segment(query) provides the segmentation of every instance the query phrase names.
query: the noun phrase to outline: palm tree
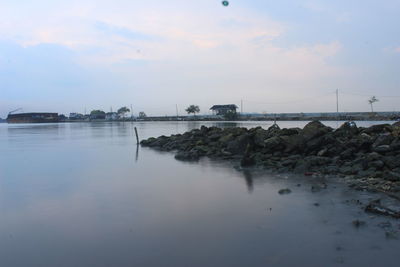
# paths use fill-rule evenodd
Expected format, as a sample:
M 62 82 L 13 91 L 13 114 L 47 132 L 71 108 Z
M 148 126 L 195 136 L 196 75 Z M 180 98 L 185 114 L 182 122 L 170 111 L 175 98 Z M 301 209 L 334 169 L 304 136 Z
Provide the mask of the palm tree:
M 368 101 L 371 106 L 371 112 L 375 112 L 373 110 L 373 103 L 380 101 L 374 96 L 372 96 Z

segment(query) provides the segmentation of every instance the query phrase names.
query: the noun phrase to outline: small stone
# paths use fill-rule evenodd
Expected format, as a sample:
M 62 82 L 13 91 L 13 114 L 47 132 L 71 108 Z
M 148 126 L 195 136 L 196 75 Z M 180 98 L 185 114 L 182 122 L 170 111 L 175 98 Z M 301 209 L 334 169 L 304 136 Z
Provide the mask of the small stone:
M 386 231 L 385 233 L 385 237 L 388 239 L 397 239 L 399 238 L 399 234 L 398 231 L 394 231 L 395 230 L 391 231 Z
M 277 192 L 281 195 L 286 194 L 290 194 L 292 191 L 288 188 L 284 189 L 282 189 Z
M 391 222 L 387 221 L 386 222 L 382 222 L 378 224 L 379 227 L 384 228 L 391 228 L 392 226 Z
M 356 219 L 358 220 L 354 220 L 352 223 L 354 227 L 355 226 L 357 228 L 358 228 L 365 225 L 366 223 L 367 222 L 363 221 Z

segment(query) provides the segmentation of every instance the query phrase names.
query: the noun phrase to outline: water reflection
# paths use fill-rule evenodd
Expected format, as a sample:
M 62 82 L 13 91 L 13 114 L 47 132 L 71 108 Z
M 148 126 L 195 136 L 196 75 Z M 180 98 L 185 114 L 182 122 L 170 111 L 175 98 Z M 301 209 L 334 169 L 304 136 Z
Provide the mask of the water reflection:
M 0 126 L 0 213 L 0 266 L 14 267 L 21 266 L 94 267 L 107 266 L 189 266 L 193 267 L 208 266 L 333 266 L 337 257 L 343 259 L 342 266 L 398 266 L 397 256 L 400 246 L 397 240 L 386 240 L 383 232 L 377 226 L 384 218 L 371 218 L 357 207 L 344 204 L 347 199 L 358 199 L 359 195 L 340 189 L 330 188 L 312 193 L 310 189 L 313 178 L 305 177 L 301 187 L 297 187 L 298 180 L 286 179 L 249 169 L 238 172 L 229 161 L 202 160 L 198 163 L 187 163 L 175 160 L 173 153 L 141 148 L 136 145 L 132 124 L 107 123 L 46 125 L 30 125 L 11 130 L 14 126 Z M 142 138 L 182 132 L 202 125 L 228 127 L 230 123 L 139 123 L 135 123 Z M 367 227 L 355 230 L 351 223 L 354 219 L 367 220 Z M 280 196 L 277 192 L 283 188 L 292 188 L 292 194 Z M 238 122 L 237 126 L 254 127 L 260 124 Z M 372 245 L 381 246 L 381 250 L 371 250 Z M 313 206 L 316 201 L 321 207 Z M 344 249 L 337 251 L 339 245 Z M 392 222 L 397 228 L 398 222 Z
M 141 145 L 137 144 L 136 147 L 135 162 L 138 162 L 139 156 L 139 146 Z
M 243 175 L 245 179 L 247 188 L 249 193 L 252 193 L 254 189 L 253 181 L 253 177 L 251 171 L 249 170 L 243 170 Z

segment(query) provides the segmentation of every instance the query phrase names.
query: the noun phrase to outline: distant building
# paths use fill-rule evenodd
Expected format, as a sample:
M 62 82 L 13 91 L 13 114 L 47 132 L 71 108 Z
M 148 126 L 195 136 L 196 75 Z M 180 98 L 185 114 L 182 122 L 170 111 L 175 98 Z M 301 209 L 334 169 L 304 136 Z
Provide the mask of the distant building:
M 117 120 L 121 117 L 117 114 L 119 113 L 113 112 L 109 112 L 107 113 L 106 114 L 106 115 L 105 119 L 108 120 L 112 121 L 113 120 Z
M 27 113 L 9 114 L 7 118 L 7 122 L 10 123 L 46 123 L 59 122 L 59 118 L 58 113 L 42 113 L 36 112 L 34 113 Z
M 225 115 L 229 112 L 236 113 L 236 109 L 239 108 L 234 104 L 229 104 L 227 105 L 215 105 L 210 108 L 212 111 L 214 115 Z
M 84 119 L 84 115 L 79 113 L 70 113 L 69 115 L 69 119 L 72 120 L 82 120 Z
M 99 113 L 97 114 L 90 114 L 90 120 L 105 120 L 106 116 L 106 114 L 103 114 Z

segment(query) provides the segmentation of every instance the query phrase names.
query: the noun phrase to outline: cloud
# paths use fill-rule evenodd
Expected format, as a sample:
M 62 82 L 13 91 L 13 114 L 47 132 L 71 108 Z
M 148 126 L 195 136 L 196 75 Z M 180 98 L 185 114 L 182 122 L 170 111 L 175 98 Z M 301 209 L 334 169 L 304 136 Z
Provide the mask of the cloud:
M 116 35 L 127 39 L 138 40 L 154 40 L 154 37 L 149 35 L 134 31 L 130 29 L 125 27 L 120 27 L 99 21 L 94 24 L 96 29 L 102 32 L 108 36 Z
M 119 1 L 115 3 L 108 1 L 86 1 L 81 4 L 77 1 L 71 0 L 60 7 L 53 5 L 42 10 L 38 7 L 31 7 L 36 12 L 22 13 L 19 19 L 8 17 L 7 24 L 0 24 L 0 36 L 19 47 L 18 53 L 29 59 L 36 50 L 38 69 L 49 70 L 47 76 L 45 70 L 34 79 L 26 70 L 34 70 L 33 66 L 26 68 L 21 64 L 15 67 L 16 72 L 8 78 L 9 88 L 18 88 L 20 95 L 48 95 L 48 99 L 63 99 L 67 110 L 76 111 L 78 106 L 108 109 L 110 105 L 122 105 L 133 104 L 135 108 L 143 110 L 150 115 L 169 114 L 174 113 L 176 102 L 181 107 L 189 103 L 198 103 L 204 112 L 211 104 L 240 102 L 240 98 L 251 100 L 263 99 L 267 102 L 280 102 L 287 98 L 294 100 L 326 93 L 341 84 L 350 83 L 354 69 L 341 65 L 336 61 L 348 47 L 334 34 L 329 38 L 308 40 L 293 40 L 284 44 L 280 40 L 291 35 L 298 28 L 281 20 L 269 18 L 268 13 L 233 5 L 228 8 L 221 8 L 220 4 L 210 0 L 197 2 L 179 1 L 157 2 L 157 5 L 139 1 Z M 300 104 L 260 106 L 253 105 L 253 111 L 285 111 L 330 110 L 321 98 L 311 105 Z M 56 53 L 47 53 L 44 45 L 61 49 L 62 58 L 58 58 Z M 8 101 L 19 99 L 18 95 L 9 91 Z M 17 14 L 17 10 L 9 7 L 8 12 Z M 47 54 L 47 60 L 41 62 L 41 54 L 45 59 Z M 0 11 L 0 15 L 7 16 L 4 12 Z
M 311 2 L 311 0 L 304 3 L 303 2 L 303 7 L 304 7 L 309 10 L 315 12 L 323 12 L 327 10 L 327 8 L 324 4 L 319 1 L 312 0 Z

